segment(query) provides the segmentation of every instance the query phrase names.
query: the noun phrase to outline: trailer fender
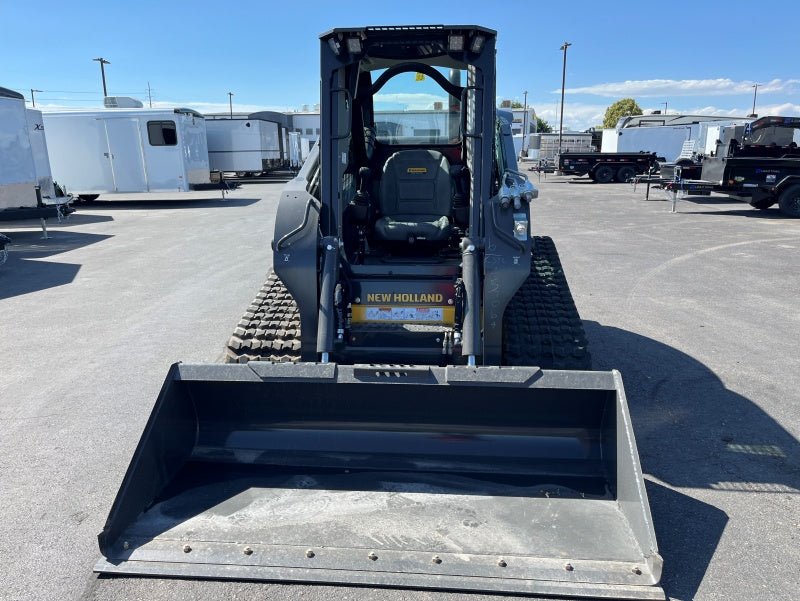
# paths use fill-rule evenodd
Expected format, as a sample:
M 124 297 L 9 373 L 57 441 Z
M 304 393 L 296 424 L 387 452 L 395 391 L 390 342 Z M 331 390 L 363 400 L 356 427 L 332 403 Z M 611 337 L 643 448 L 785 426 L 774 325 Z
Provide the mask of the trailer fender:
M 781 179 L 776 185 L 773 189 L 776 197 L 778 196 L 785 190 L 790 186 L 800 183 L 800 175 L 789 175 Z

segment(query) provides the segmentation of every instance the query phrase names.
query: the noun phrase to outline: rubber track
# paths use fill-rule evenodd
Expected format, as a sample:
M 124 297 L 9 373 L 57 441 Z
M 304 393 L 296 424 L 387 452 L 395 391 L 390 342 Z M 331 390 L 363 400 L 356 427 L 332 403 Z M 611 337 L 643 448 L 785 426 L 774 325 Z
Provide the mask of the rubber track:
M 583 326 L 566 280 L 555 245 L 550 237 L 535 237 L 531 273 L 507 306 L 504 321 L 504 365 L 535 365 L 545 369 L 591 370 L 591 359 Z
M 238 324 L 226 346 L 224 363 L 244 363 L 248 361 L 266 361 L 287 362 L 300 361 L 300 315 L 295 301 L 282 282 L 270 268 L 266 281 Z

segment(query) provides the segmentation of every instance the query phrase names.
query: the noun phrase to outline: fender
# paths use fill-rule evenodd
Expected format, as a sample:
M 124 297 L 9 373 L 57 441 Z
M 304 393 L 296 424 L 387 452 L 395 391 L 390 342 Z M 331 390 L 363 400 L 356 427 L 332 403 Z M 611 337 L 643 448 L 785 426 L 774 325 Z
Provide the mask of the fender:
M 318 263 L 320 202 L 308 192 L 306 176 L 310 170 L 303 169 L 295 179 L 286 186 L 281 196 L 276 214 L 274 234 L 272 243 L 274 271 L 283 282 L 296 302 L 300 313 L 301 323 L 301 360 L 306 361 L 316 361 L 317 312 L 319 293 Z M 309 156 L 306 166 L 313 167 L 315 157 Z

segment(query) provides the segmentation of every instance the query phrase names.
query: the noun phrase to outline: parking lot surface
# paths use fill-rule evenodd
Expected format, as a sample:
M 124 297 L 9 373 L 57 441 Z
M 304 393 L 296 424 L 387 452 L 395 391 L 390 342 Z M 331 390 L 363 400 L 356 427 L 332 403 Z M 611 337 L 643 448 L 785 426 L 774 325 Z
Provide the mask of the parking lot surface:
M 664 193 L 622 184 L 595 185 L 585 178 L 531 175 L 541 194 L 532 207 L 532 233 L 553 237 L 588 335 L 595 368 L 621 370 L 631 412 L 664 568 L 662 584 L 671 600 L 796 600 L 800 552 L 800 222 L 720 196 L 677 201 L 675 213 Z M 217 582 L 136 578 L 97 578 L 91 570 L 99 555 L 96 540 L 170 363 L 221 361 L 223 345 L 261 284 L 271 263 L 270 243 L 281 182 L 246 183 L 223 199 L 216 192 L 133 196 L 84 204 L 63 224 L 50 223 L 47 241 L 33 222 L 0 224 L 0 229 L 13 239 L 8 262 L 0 268 L 0 349 L 0 599 L 79 599 L 96 600 L 269 599 L 480 600 L 505 598 L 491 595 L 248 582 Z

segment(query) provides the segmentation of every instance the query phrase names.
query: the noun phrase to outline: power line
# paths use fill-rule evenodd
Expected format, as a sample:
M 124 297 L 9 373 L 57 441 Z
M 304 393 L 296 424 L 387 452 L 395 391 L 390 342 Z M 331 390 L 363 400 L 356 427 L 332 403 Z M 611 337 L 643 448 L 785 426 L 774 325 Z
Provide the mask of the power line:
M 98 93 L 95 91 L 91 92 L 85 91 L 75 91 L 57 90 L 53 90 L 45 89 L 40 92 L 47 93 L 72 94 L 86 94 L 95 95 Z M 147 90 L 138 90 L 140 91 L 129 92 L 131 91 L 123 92 L 115 92 L 119 95 L 139 95 L 139 94 L 143 95 L 147 94 Z M 26 89 L 26 86 L 10 86 L 10 89 Z M 39 91 L 37 89 L 37 94 Z
M 98 98 L 86 98 L 82 99 L 66 98 L 53 98 L 41 97 L 37 100 L 44 101 L 52 101 L 75 102 L 83 102 L 92 101 L 96 100 L 97 101 L 102 100 Z
M 91 92 L 87 91 L 77 91 L 55 90 L 44 90 L 44 92 L 49 93 L 56 93 L 79 94 L 95 94 L 98 92 L 94 91 Z

